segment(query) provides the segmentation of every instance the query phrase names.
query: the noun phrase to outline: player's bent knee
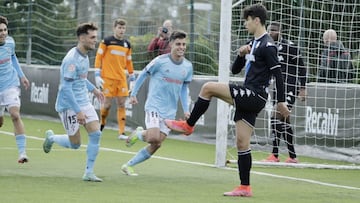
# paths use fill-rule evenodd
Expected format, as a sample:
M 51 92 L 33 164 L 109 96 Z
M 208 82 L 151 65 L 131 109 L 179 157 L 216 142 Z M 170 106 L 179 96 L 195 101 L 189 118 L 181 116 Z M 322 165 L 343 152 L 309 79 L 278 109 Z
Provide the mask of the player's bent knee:
M 213 88 L 213 86 L 216 84 L 213 82 L 207 82 L 202 86 L 201 91 L 202 93 L 206 93 L 210 92 Z

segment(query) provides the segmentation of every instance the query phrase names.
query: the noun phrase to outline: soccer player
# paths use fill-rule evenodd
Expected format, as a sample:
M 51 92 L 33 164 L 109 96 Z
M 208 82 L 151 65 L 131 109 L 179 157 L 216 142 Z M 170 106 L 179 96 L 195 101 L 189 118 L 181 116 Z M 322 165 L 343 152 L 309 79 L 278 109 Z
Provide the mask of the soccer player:
M 101 118 L 101 125 L 100 130 L 102 131 L 106 123 L 106 119 L 110 111 L 112 100 L 116 98 L 117 110 L 118 132 L 118 138 L 125 141 L 128 137 L 124 134 L 126 122 L 126 111 L 125 104 L 127 97 L 129 94 L 125 70 L 127 70 L 129 74 L 129 81 L 135 81 L 132 59 L 131 57 L 132 51 L 130 42 L 124 38 L 126 27 L 126 21 L 122 19 L 115 19 L 113 26 L 113 35 L 107 37 L 100 42 L 95 59 L 95 76 L 96 86 L 101 89 L 105 97 L 105 101 L 100 110 Z
M 9 113 L 14 126 L 14 133 L 19 155 L 18 163 L 24 163 L 30 161 L 26 153 L 26 138 L 24 126 L 23 122 L 20 115 L 20 105 L 21 107 L 20 98 L 20 81 L 27 90 L 30 85 L 29 81 L 24 74 L 20 66 L 17 58 L 15 52 L 15 42 L 13 38 L 8 35 L 8 21 L 6 17 L 0 15 L 0 107 L 1 111 L 0 113 L 1 121 L 0 127 L 3 122 L 3 115 L 5 107 Z
M 189 135 L 194 131 L 194 126 L 197 121 L 206 111 L 209 106 L 212 97 L 218 98 L 230 104 L 235 106 L 235 111 L 234 120 L 236 124 L 236 130 L 238 157 L 238 167 L 240 179 L 240 185 L 230 192 L 225 192 L 224 196 L 243 196 L 248 197 L 252 196 L 252 192 L 250 184 L 250 171 L 252 164 L 250 141 L 257 115 L 265 106 L 268 95 L 268 86 L 272 75 L 276 78 L 277 96 L 277 108 L 284 117 L 287 117 L 289 113 L 285 102 L 284 87 L 280 66 L 277 55 L 277 49 L 271 37 L 267 34 L 265 26 L 267 15 L 267 10 L 262 4 L 256 4 L 251 6 L 246 7 L 243 12 L 244 24 L 249 33 L 254 35 L 254 39 L 250 43 L 239 48 L 238 55 L 232 66 L 231 70 L 233 74 L 238 74 L 245 66 L 245 80 L 243 85 L 233 84 L 227 84 L 216 82 L 207 82 L 202 87 L 197 101 L 194 106 L 190 116 L 186 121 L 166 120 L 165 123 L 170 129 Z
M 100 102 L 104 102 L 104 96 L 87 78 L 89 66 L 89 58 L 87 54 L 89 50 L 94 50 L 97 42 L 97 26 L 92 23 L 83 23 L 78 26 L 76 31 L 78 40 L 77 46 L 70 49 L 62 61 L 60 73 L 60 85 L 56 100 L 55 109 L 59 114 L 67 135 L 55 135 L 53 131 L 51 130 L 46 131 L 46 136 L 43 145 L 43 149 L 45 153 L 50 153 L 53 144 L 55 143 L 66 148 L 77 149 L 81 146 L 80 124 L 84 126 L 88 134 L 88 143 L 86 152 L 87 158 L 85 172 L 82 178 L 85 181 L 102 182 L 102 180 L 95 175 L 93 171 L 94 165 L 99 149 L 101 133 L 97 114 L 89 99 L 88 91 L 93 92 Z
M 152 60 L 142 71 L 139 75 L 132 92 L 130 96 L 130 103 L 134 104 L 138 103 L 136 96 L 139 90 L 147 77 L 150 77 L 147 99 L 145 103 L 145 119 L 146 131 L 139 127 L 135 130 L 127 140 L 127 146 L 131 147 L 137 140 L 141 140 L 150 144 L 142 149 L 121 168 L 125 175 L 134 176 L 138 175 L 134 171 L 133 166 L 142 162 L 148 159 L 158 150 L 168 134 L 170 130 L 164 123 L 164 119 L 175 119 L 179 97 L 181 102 L 185 118 L 188 118 L 189 114 L 188 95 L 188 84 L 191 82 L 193 73 L 193 67 L 191 62 L 184 57 L 186 49 L 186 33 L 182 31 L 174 31 L 170 37 L 170 41 L 171 53 L 159 56 Z
M 275 43 L 278 48 L 279 59 L 281 66 L 283 79 L 285 84 L 286 102 L 290 111 L 295 101 L 297 95 L 301 101 L 305 101 L 306 95 L 305 82 L 306 84 L 306 69 L 298 47 L 292 42 L 282 38 L 281 33 L 281 27 L 280 23 L 276 22 L 272 22 L 268 27 L 268 32 L 275 42 Z M 268 162 L 279 162 L 279 145 L 282 135 L 287 145 L 289 156 L 285 161 L 287 163 L 298 163 L 298 161 L 293 143 L 293 130 L 290 121 L 290 116 L 286 118 L 277 112 L 275 110 L 271 119 L 271 123 L 272 133 L 274 137 L 272 154 L 267 157 L 268 158 L 263 161 Z M 276 99 L 276 94 L 274 94 L 274 99 Z

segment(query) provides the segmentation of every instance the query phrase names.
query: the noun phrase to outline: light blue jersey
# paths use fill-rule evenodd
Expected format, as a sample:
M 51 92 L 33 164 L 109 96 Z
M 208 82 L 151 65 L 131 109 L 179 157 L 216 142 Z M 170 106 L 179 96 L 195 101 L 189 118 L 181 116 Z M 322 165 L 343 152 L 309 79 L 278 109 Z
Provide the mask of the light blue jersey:
M 0 92 L 11 87 L 16 87 L 20 86 L 20 83 L 17 71 L 14 66 L 19 66 L 18 63 L 15 53 L 15 42 L 12 37 L 8 36 L 5 40 L 5 43 L 2 45 L 0 45 Z
M 80 108 L 91 104 L 88 95 L 88 91 L 93 91 L 94 87 L 87 79 L 88 72 L 89 68 L 89 59 L 87 55 L 81 54 L 79 50 L 74 46 L 67 54 L 64 58 L 61 65 L 60 76 L 60 84 L 55 107 L 57 112 L 62 112 L 66 110 L 71 109 L 75 111 L 76 113 L 80 112 Z
M 145 80 L 146 76 L 150 76 L 148 93 L 147 98 L 145 105 L 145 111 L 150 112 L 154 111 L 159 113 L 161 118 L 168 119 L 174 119 L 176 115 L 178 104 L 179 98 L 182 97 L 182 104 L 183 108 L 187 108 L 188 106 L 187 102 L 187 98 L 183 93 L 186 86 L 185 93 L 187 93 L 187 85 L 191 82 L 193 74 L 193 67 L 191 62 L 184 58 L 181 62 L 176 62 L 171 59 L 170 54 L 165 54 L 157 57 L 150 62 L 143 70 L 140 74 L 136 82 L 133 90 L 130 96 L 135 96 Z M 188 109 L 183 110 L 188 112 Z

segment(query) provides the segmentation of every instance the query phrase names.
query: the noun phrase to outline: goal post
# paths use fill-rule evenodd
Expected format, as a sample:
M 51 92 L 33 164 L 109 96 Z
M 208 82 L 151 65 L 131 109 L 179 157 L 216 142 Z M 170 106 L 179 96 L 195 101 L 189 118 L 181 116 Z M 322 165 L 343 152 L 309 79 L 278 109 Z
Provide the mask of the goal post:
M 229 81 L 230 52 L 231 36 L 231 24 L 232 8 L 231 1 L 226 0 L 222 0 L 221 3 L 220 33 L 219 54 L 219 69 L 218 80 L 219 82 L 228 83 Z M 224 167 L 226 164 L 227 139 L 228 131 L 228 123 L 229 105 L 223 101 L 219 99 L 217 103 L 217 114 L 216 137 L 216 152 L 215 165 L 218 167 Z

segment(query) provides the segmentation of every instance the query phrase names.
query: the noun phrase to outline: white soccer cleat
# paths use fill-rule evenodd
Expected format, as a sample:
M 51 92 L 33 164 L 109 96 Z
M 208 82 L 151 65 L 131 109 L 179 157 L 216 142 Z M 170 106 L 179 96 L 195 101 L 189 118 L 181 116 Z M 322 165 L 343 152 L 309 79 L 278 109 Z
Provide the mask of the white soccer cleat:
M 25 163 L 29 161 L 29 159 L 25 152 L 24 152 L 20 154 L 18 159 L 18 163 L 22 163 L 21 164 Z
M 45 133 L 45 139 L 43 145 L 43 150 L 45 153 L 49 153 L 51 150 L 53 143 L 54 142 L 50 141 L 49 137 L 54 135 L 54 132 L 51 130 L 47 130 Z
M 128 138 L 128 136 L 124 134 L 120 134 L 118 137 L 119 140 L 127 140 Z
M 88 174 L 84 174 L 82 178 L 83 181 L 97 182 L 101 182 L 103 181 L 102 179 L 97 177 L 94 173 L 86 173 Z
M 121 169 L 124 174 L 130 176 L 138 176 L 138 174 L 134 172 L 134 171 L 133 167 L 127 165 L 127 164 L 123 164 L 125 165 L 122 165 Z

